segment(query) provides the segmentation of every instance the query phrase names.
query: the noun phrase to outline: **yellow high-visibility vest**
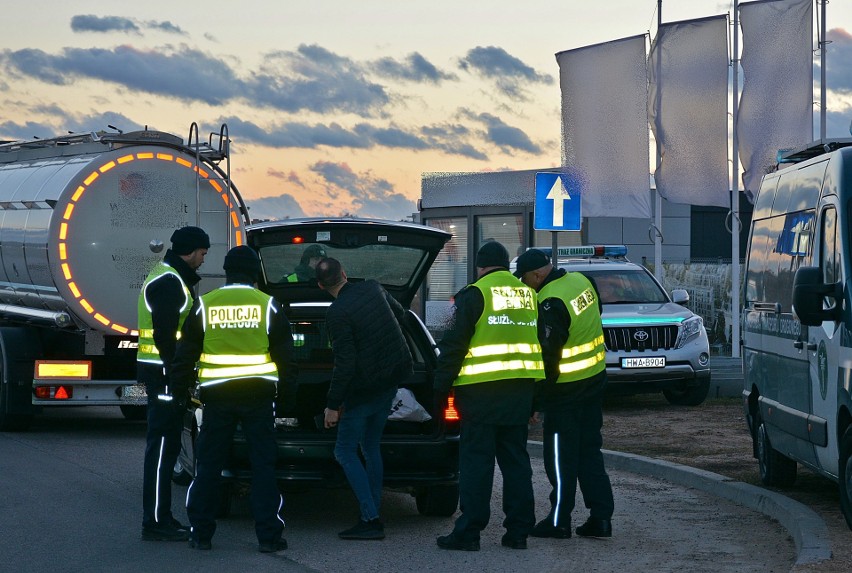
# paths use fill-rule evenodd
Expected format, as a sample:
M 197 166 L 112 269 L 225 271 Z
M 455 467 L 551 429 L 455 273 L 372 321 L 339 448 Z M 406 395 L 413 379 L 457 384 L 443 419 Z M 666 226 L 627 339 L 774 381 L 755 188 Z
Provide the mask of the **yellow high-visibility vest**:
M 454 386 L 506 379 L 523 378 L 544 379 L 544 367 L 537 332 L 537 303 L 535 291 L 527 286 L 507 271 L 495 271 L 484 276 L 471 285 L 481 290 L 484 301 L 484 310 L 477 323 L 459 374 L 454 382 Z
M 538 293 L 539 300 L 550 298 L 558 298 L 564 302 L 571 316 L 570 336 L 562 351 L 559 363 L 559 372 L 558 383 L 579 381 L 590 377 L 606 369 L 605 357 L 606 351 L 597 295 L 590 281 L 579 272 L 570 272 L 544 286 Z
M 153 319 L 150 305 L 147 299 L 147 289 L 155 281 L 167 275 L 173 275 L 179 280 L 185 299 L 180 310 L 178 326 L 176 337 L 180 338 L 180 331 L 190 311 L 192 304 L 192 294 L 178 272 L 172 267 L 161 260 L 149 274 L 144 283 L 139 296 L 137 305 L 138 313 L 138 323 L 139 335 L 137 353 L 137 361 L 161 365 L 163 364 L 159 350 L 155 344 L 153 336 Z
M 248 285 L 232 283 L 201 296 L 199 312 L 203 313 L 204 342 L 198 365 L 198 380 L 201 388 L 249 378 L 263 378 L 274 384 L 278 381 L 278 370 L 269 353 L 269 323 L 273 298 Z

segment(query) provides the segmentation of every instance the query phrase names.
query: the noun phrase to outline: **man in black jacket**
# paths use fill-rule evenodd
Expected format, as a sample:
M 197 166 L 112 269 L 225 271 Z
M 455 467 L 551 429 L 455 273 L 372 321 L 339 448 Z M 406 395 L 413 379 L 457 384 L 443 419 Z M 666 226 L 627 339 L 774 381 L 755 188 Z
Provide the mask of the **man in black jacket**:
M 137 380 L 146 386 L 148 399 L 147 412 L 147 441 L 144 460 L 143 479 L 143 519 L 142 538 L 148 540 L 181 541 L 188 539 L 189 529 L 174 518 L 171 511 L 171 474 L 180 449 L 180 436 L 187 398 L 185 393 L 173 393 L 168 381 L 179 331 L 196 296 L 192 288 L 201 280 L 195 271 L 200 267 L 210 246 L 208 234 L 198 227 L 187 226 L 176 230 L 171 237 L 172 247 L 146 278 L 138 300 L 138 317 L 140 334 L 137 355 Z
M 383 463 L 380 450 L 380 441 L 398 384 L 412 374 L 412 359 L 400 325 L 405 309 L 384 290 L 378 282 L 371 280 L 350 284 L 340 262 L 327 257 L 316 266 L 318 285 L 336 298 L 327 312 L 326 322 L 334 356 L 334 368 L 324 418 L 325 428 L 338 427 L 335 456 L 342 467 L 359 503 L 360 517 L 356 525 L 338 534 L 341 539 L 384 539 L 384 528 L 379 516 L 383 478 Z M 365 464 L 358 457 L 359 443 Z

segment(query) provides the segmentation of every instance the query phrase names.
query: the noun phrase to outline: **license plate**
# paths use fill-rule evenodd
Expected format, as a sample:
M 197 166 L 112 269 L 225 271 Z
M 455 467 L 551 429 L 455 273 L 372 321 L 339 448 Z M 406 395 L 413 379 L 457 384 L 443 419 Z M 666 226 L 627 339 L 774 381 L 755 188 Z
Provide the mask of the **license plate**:
M 622 368 L 660 368 L 665 367 L 666 363 L 665 357 L 645 357 L 641 358 L 621 358 L 621 364 Z
M 144 384 L 133 384 L 135 385 L 122 386 L 122 398 L 138 400 L 143 399 L 147 397 L 146 389 Z

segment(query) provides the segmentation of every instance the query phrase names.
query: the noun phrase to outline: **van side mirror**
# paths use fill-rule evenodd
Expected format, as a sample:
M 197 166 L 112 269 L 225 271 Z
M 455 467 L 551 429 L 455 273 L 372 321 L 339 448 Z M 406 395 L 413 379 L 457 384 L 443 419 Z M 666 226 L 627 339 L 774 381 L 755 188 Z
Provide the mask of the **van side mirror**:
M 793 312 L 802 324 L 809 326 L 820 326 L 824 320 L 840 320 L 840 299 L 842 295 L 842 283 L 827 284 L 822 282 L 822 271 L 817 267 L 802 266 L 796 272 L 793 285 Z M 826 296 L 834 298 L 834 303 L 831 308 L 824 308 L 823 300 Z
M 677 304 L 685 304 L 689 302 L 690 298 L 688 292 L 684 289 L 673 289 L 671 294 L 673 302 Z

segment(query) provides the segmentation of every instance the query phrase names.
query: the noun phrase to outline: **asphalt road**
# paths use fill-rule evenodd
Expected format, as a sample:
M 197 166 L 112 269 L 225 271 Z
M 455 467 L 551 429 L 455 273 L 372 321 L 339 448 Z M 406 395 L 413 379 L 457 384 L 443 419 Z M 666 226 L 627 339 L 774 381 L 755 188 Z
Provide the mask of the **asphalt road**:
M 451 531 L 452 519 L 419 517 L 413 499 L 405 493 L 387 492 L 383 509 L 388 539 L 380 542 L 340 541 L 335 534 L 356 521 L 356 505 L 348 490 L 309 490 L 288 492 L 285 513 L 290 550 L 273 555 L 259 555 L 246 499 L 236 499 L 231 517 L 220 521 L 211 552 L 190 551 L 185 544 L 141 541 L 141 465 L 144 446 L 144 423 L 125 421 L 116 408 L 54 409 L 40 416 L 28 433 L 0 433 L 0 571 L 19 572 L 141 572 L 200 571 L 210 573 L 240 570 L 257 572 L 436 571 L 685 571 L 696 572 L 789 571 L 795 560 L 795 548 L 786 530 L 763 515 L 701 491 L 624 471 L 611 471 L 616 503 L 613 539 L 530 540 L 528 551 L 514 551 L 501 547 L 500 477 L 497 471 L 491 524 L 483 533 L 480 553 L 448 552 L 436 548 L 435 537 Z M 546 515 L 549 488 L 539 458 L 532 458 L 538 517 Z M 185 522 L 183 504 L 184 488 L 175 487 L 174 504 L 178 517 Z M 574 520 L 582 523 L 587 513 L 579 501 Z

